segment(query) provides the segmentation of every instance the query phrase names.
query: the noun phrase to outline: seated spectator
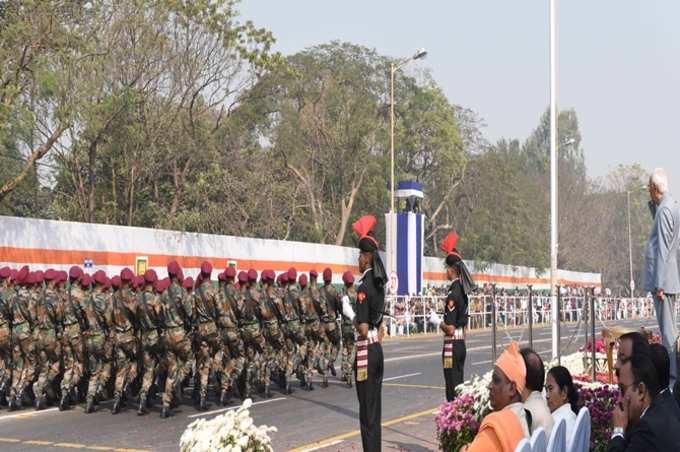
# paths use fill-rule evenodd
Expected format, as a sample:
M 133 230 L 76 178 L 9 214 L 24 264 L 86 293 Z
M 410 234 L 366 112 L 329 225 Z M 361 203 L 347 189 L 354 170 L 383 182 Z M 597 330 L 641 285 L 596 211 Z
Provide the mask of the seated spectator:
M 649 346 L 650 356 L 655 368 L 659 384 L 659 391 L 654 399 L 654 403 L 663 406 L 667 412 L 674 412 L 680 416 L 680 409 L 676 412 L 673 407 L 677 406 L 677 403 L 671 392 L 669 385 L 670 375 L 670 361 L 667 349 L 661 344 L 656 343 Z
M 547 375 L 545 388 L 546 390 L 547 404 L 552 414 L 555 426 L 564 418 L 566 426 L 567 450 L 571 448 L 571 441 L 577 414 L 579 409 L 578 402 L 579 396 L 576 388 L 573 383 L 572 377 L 568 369 L 562 366 L 557 366 L 550 369 Z
M 614 366 L 617 377 L 620 368 L 623 363 L 633 355 L 643 354 L 649 356 L 649 342 L 640 332 L 632 332 L 631 333 L 627 333 L 621 336 L 618 341 L 619 345 L 617 355 L 617 359 Z
M 654 399 L 654 395 L 659 392 L 659 385 L 654 365 L 649 356 L 644 354 L 635 354 L 622 364 L 619 370 L 619 385 L 621 393 L 621 401 L 615 405 L 612 418 L 613 431 L 608 447 L 608 452 L 624 452 L 677 451 L 680 445 L 680 421 L 677 414 L 677 406 L 671 413 Z
M 513 452 L 521 439 L 529 437 L 525 411 L 521 399 L 521 393 L 524 389 L 526 377 L 526 367 L 519 351 L 517 342 L 512 342 L 496 361 L 489 387 L 489 395 L 493 412 L 486 416 L 483 420 L 479 430 L 472 443 L 462 448 L 460 452 L 486 452 L 490 451 L 507 452 Z
M 545 378 L 545 368 L 541 357 L 534 351 L 529 348 L 522 348 L 520 352 L 524 360 L 526 368 L 526 385 L 521 397 L 524 402 L 524 408 L 529 411 L 531 418 L 529 424 L 530 432 L 533 433 L 537 428 L 542 427 L 549 438 L 553 425 L 553 418 L 543 395 L 543 390 Z

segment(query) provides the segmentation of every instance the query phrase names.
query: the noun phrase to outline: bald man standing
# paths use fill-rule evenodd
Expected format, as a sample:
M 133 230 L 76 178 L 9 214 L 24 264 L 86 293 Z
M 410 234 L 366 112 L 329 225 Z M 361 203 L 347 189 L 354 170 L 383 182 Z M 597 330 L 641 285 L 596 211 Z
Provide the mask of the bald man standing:
M 650 197 L 649 207 L 654 221 L 647 245 L 645 256 L 644 281 L 644 289 L 654 295 L 654 304 L 663 344 L 668 351 L 670 359 L 670 386 L 674 385 L 677 375 L 677 328 L 675 312 L 676 297 L 680 290 L 680 276 L 678 272 L 678 246 L 680 242 L 680 207 L 677 202 L 668 191 L 668 181 L 666 173 L 662 168 L 657 168 L 651 175 L 648 186 Z

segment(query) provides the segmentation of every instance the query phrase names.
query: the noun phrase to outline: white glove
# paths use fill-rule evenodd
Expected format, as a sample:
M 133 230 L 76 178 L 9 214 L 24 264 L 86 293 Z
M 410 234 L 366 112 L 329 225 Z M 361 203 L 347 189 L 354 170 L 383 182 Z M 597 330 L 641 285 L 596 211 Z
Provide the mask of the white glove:
M 435 311 L 431 309 L 430 312 L 429 322 L 437 328 L 438 328 L 442 321 Z
M 349 298 L 346 294 L 342 299 L 342 309 L 343 315 L 344 315 L 351 321 L 353 321 L 355 317 L 355 314 L 351 306 L 349 300 Z

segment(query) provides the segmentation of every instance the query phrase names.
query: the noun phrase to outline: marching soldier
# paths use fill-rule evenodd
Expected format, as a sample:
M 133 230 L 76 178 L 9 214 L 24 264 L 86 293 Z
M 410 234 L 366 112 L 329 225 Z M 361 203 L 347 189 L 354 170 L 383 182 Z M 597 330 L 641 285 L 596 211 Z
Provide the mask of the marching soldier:
M 151 387 L 154 382 L 162 354 L 161 341 L 159 333 L 161 325 L 161 303 L 159 293 L 163 291 L 157 286 L 158 278 L 156 272 L 152 269 L 148 269 L 145 273 L 142 281 L 137 282 L 144 285 L 138 297 L 138 303 L 136 312 L 139 328 L 140 351 L 142 366 L 142 383 L 139 394 L 139 404 L 137 414 L 142 415 L 147 413 L 148 398 Z
M 83 364 L 84 358 L 84 353 L 82 341 L 82 330 L 81 326 L 82 320 L 81 301 L 85 300 L 85 294 L 79 283 L 83 273 L 80 267 L 73 266 L 68 270 L 69 284 L 67 293 L 60 300 L 58 311 L 58 315 L 62 323 L 63 330 L 62 339 L 63 366 L 64 372 L 61 383 L 61 397 L 59 405 L 60 410 L 69 409 L 71 392 L 78 386 L 84 370 Z
M 167 359 L 168 374 L 165 383 L 165 388 L 162 398 L 163 406 L 161 412 L 161 418 L 167 418 L 173 405 L 181 400 L 182 383 L 190 371 L 191 351 L 191 318 L 193 314 L 191 300 L 186 291 L 182 286 L 183 280 L 182 272 L 178 263 L 174 261 L 168 264 L 167 269 L 170 283 L 162 297 L 162 318 L 165 328 L 164 342 Z
M 194 301 L 194 308 L 195 322 L 197 326 L 197 333 L 196 342 L 198 346 L 196 353 L 196 368 L 200 377 L 199 410 L 207 410 L 208 383 L 210 372 L 213 367 L 221 369 L 220 363 L 216 363 L 216 357 L 222 348 L 221 340 L 216 323 L 217 319 L 218 289 L 211 281 L 212 265 L 208 262 L 202 262 L 201 267 L 201 272 L 197 280 Z
M 12 385 L 10 389 L 9 410 L 21 408 L 25 389 L 32 381 L 35 373 L 36 359 L 34 351 L 29 303 L 32 295 L 30 289 L 35 280 L 36 275 L 29 272 L 28 266 L 24 266 L 17 275 L 17 281 L 20 285 L 15 295 L 10 299 L 9 306 L 12 327 L 13 359 L 14 365 L 12 375 Z
M 243 397 L 247 398 L 251 396 L 252 384 L 257 381 L 261 381 L 266 385 L 268 384 L 267 377 L 265 373 L 263 359 L 266 343 L 261 331 L 259 307 L 261 295 L 256 286 L 257 274 L 255 270 L 251 270 L 247 272 L 239 273 L 239 282 L 244 299 L 240 312 L 239 318 L 241 319 L 242 334 L 246 351 L 246 370 L 244 374 L 244 392 Z
M 334 377 L 336 376 L 335 363 L 336 362 L 340 346 L 341 336 L 337 323 L 338 311 L 341 307 L 340 299 L 337 290 L 332 284 L 332 269 L 326 268 L 322 273 L 324 285 L 320 291 L 321 295 L 322 305 L 325 301 L 325 317 L 322 317 L 323 326 L 326 334 L 328 351 L 327 357 L 328 365 L 328 369 Z
M 313 370 L 316 367 L 323 379 L 322 386 L 327 385 L 327 379 L 319 364 L 322 360 L 324 334 L 321 329 L 320 319 L 316 309 L 316 304 L 313 297 L 313 293 L 307 283 L 307 275 L 303 274 L 298 280 L 301 290 L 299 301 L 305 330 L 307 349 L 304 378 L 306 383 L 306 390 L 314 390 L 312 382 Z
M 34 307 L 35 315 L 35 327 L 33 333 L 33 338 L 36 350 L 39 371 L 37 380 L 33 385 L 33 391 L 35 398 L 35 406 L 37 410 L 45 409 L 48 393 L 53 398 L 51 387 L 60 370 L 61 350 L 60 338 L 62 333 L 57 313 L 59 302 L 58 291 L 63 291 L 66 280 L 65 273 L 62 282 L 60 273 L 50 268 L 44 275 L 47 285 L 43 297 L 37 299 Z
M 224 288 L 218 300 L 218 320 L 225 359 L 224 367 L 222 374 L 220 402 L 223 406 L 229 403 L 229 394 L 237 384 L 245 368 L 245 347 L 239 329 L 238 307 L 243 303 L 243 296 L 236 287 L 234 281 L 236 274 L 234 267 L 227 267 L 223 273 L 225 281 Z
M 0 401 L 4 398 L 8 385 L 11 380 L 12 361 L 11 360 L 12 349 L 11 342 L 11 317 L 9 309 L 10 298 L 12 298 L 15 292 L 13 282 L 11 276 L 11 270 L 7 267 L 3 267 L 0 271 L 0 368 Z
M 273 367 L 278 374 L 286 369 L 285 345 L 285 340 L 279 322 L 280 313 L 279 308 L 281 301 L 278 297 L 278 293 L 273 284 L 275 276 L 273 270 L 264 270 L 261 275 L 262 289 L 262 296 L 260 304 L 260 316 L 262 324 L 263 334 L 267 343 L 266 347 L 265 364 L 270 375 Z M 265 398 L 271 397 L 271 393 L 269 384 L 265 384 Z M 282 389 L 286 386 L 281 384 Z
M 138 343 L 135 333 L 135 326 L 136 320 L 134 314 L 136 310 L 136 295 L 132 292 L 131 285 L 134 275 L 129 268 L 124 268 L 119 275 L 112 278 L 112 284 L 114 288 L 118 288 L 113 295 L 108 316 L 108 321 L 114 345 L 114 358 L 117 369 L 114 386 L 114 399 L 112 409 L 112 414 L 117 414 L 123 405 L 125 392 L 128 386 L 137 376 Z
M 94 289 L 84 301 L 82 307 L 86 328 L 83 335 L 85 339 L 85 350 L 87 354 L 88 369 L 90 378 L 87 391 L 86 404 L 86 413 L 94 412 L 95 399 L 99 396 L 109 376 L 111 367 L 110 361 L 111 355 L 108 338 L 108 327 L 106 318 L 110 294 L 106 292 L 108 283 L 107 278 L 103 271 L 99 271 L 94 274 L 95 284 Z M 89 277 L 85 276 L 81 281 L 83 285 L 87 285 Z
M 353 372 L 352 368 L 355 358 L 356 353 L 355 342 L 354 327 L 352 321 L 348 316 L 343 314 L 342 319 L 342 372 L 343 380 L 347 382 L 348 387 L 352 388 L 352 382 Z M 352 312 L 356 312 L 356 300 L 357 296 L 354 284 L 354 277 L 351 272 L 347 271 L 343 275 L 343 281 L 344 285 L 343 292 L 342 303 L 350 306 Z
M 360 251 L 358 262 L 362 275 L 357 292 L 356 317 L 347 303 L 343 303 L 343 314 L 346 310 L 350 318 L 353 317 L 357 338 L 356 345 L 357 349 L 355 369 L 355 379 L 360 408 L 360 421 L 363 450 L 369 452 L 381 450 L 381 400 L 384 365 L 383 351 L 380 343 L 384 334 L 382 322 L 383 318 L 386 274 L 378 252 L 378 242 L 372 233 L 376 223 L 375 217 L 369 215 L 363 217 L 353 224 L 353 231 L 359 235 L 358 247 Z
M 288 360 L 286 364 L 286 388 L 285 392 L 289 394 L 292 393 L 292 381 L 293 373 L 296 371 L 301 378 L 301 382 L 304 381 L 300 370 L 303 365 L 307 353 L 306 348 L 307 347 L 304 327 L 300 320 L 299 293 L 295 283 L 297 279 L 297 274 L 296 269 L 292 268 L 281 275 L 282 288 L 286 291 L 283 297 L 283 309 L 281 310 L 283 321 L 282 323 L 286 339 L 288 354 Z

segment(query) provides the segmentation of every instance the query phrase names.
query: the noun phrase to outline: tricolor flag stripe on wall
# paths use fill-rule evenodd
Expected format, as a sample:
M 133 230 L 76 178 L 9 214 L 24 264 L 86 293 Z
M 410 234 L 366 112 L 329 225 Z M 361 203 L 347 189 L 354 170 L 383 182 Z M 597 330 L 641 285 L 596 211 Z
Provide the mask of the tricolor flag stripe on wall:
M 397 244 L 396 248 L 397 274 L 399 280 L 398 295 L 408 295 L 421 293 L 422 288 L 422 263 L 423 257 L 422 252 L 423 248 L 422 243 L 423 235 L 422 230 L 423 218 L 423 214 L 405 213 L 399 213 L 397 216 L 397 235 L 396 240 Z

